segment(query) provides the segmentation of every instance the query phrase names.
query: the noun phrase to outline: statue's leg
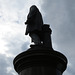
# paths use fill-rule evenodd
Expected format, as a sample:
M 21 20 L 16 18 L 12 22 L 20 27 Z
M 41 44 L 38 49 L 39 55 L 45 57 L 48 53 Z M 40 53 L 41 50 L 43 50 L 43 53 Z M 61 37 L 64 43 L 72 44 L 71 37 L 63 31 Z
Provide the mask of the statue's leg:
M 29 35 L 32 39 L 35 45 L 37 45 L 41 44 L 41 41 L 38 35 L 34 33 L 30 33 Z

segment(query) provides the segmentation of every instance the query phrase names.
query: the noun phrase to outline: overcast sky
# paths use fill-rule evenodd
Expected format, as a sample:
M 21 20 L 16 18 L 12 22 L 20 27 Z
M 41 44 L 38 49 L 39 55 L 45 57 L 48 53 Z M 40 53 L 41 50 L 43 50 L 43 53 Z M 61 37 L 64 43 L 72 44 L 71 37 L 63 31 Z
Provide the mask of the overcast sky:
M 35 4 L 39 9 L 41 12 L 43 17 L 44 23 L 49 24 L 52 30 L 52 41 L 53 47 L 55 50 L 60 52 L 64 54 L 68 59 L 68 63 L 67 70 L 62 74 L 65 75 L 74 75 L 75 73 L 75 50 L 74 52 L 75 46 L 75 0 L 0 0 L 0 75 L 16 75 L 18 74 L 14 71 L 13 64 L 13 60 L 15 56 L 24 51 L 28 49 L 30 44 L 30 40 L 31 40 L 29 36 L 25 36 L 24 33 L 25 35 L 25 28 L 26 28 L 24 24 L 25 20 L 26 22 L 26 17 L 29 11 L 30 6 Z

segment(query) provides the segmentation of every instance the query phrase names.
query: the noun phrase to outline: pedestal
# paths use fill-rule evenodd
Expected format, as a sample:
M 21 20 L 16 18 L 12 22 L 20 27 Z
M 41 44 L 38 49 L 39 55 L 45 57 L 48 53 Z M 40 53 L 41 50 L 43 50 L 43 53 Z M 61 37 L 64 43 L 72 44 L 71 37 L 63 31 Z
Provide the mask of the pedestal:
M 67 64 L 67 59 L 62 53 L 55 51 L 52 49 L 47 48 L 43 46 L 31 46 L 31 48 L 26 51 L 22 53 L 21 53 L 15 57 L 14 62 L 13 61 L 15 71 L 20 75 L 62 75 L 62 73 L 66 70 Z

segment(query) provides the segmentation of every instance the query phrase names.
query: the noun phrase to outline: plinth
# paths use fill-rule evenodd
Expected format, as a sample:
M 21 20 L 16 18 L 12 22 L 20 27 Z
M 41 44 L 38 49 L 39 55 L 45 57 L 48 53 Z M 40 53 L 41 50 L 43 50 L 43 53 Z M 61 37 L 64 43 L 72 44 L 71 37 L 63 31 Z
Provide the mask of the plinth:
M 15 71 L 20 75 L 62 75 L 62 73 L 66 70 L 67 64 L 67 58 L 61 53 L 56 51 L 51 48 L 47 48 L 41 45 L 33 45 L 35 46 L 31 46 L 31 48 L 30 48 L 26 51 L 22 53 L 21 53 L 15 57 L 14 62 L 13 61 Z

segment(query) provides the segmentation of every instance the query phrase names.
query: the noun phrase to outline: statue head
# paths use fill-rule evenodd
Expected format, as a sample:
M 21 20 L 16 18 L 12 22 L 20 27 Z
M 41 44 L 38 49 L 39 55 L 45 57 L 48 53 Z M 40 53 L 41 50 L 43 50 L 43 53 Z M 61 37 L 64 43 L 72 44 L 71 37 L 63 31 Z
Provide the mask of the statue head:
M 30 8 L 30 11 L 39 11 L 39 9 L 34 5 L 33 4 Z

